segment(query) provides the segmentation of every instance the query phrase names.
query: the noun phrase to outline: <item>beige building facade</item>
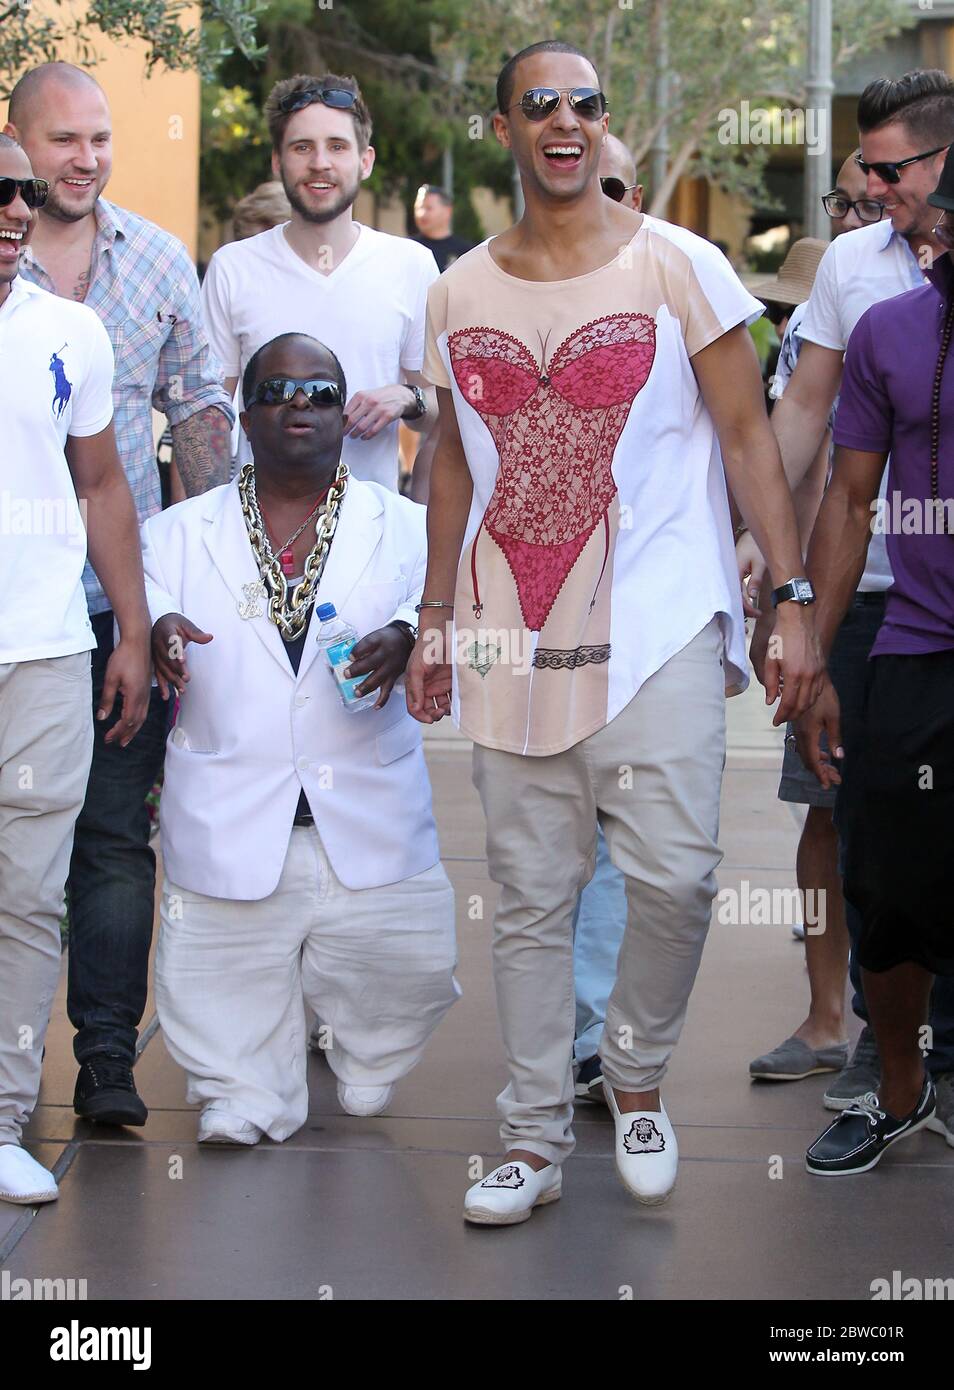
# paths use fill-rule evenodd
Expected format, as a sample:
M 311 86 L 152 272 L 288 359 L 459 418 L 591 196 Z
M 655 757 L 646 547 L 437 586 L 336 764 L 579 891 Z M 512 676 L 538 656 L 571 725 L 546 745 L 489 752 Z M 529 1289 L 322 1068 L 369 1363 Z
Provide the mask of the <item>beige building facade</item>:
M 200 131 L 200 78 L 194 73 L 171 73 L 159 68 L 152 76 L 146 76 L 145 45 L 134 43 L 117 44 L 103 37 L 93 45 L 101 60 L 89 69 L 106 91 L 113 118 L 114 169 L 105 197 L 144 216 L 181 238 L 194 258 L 198 244 L 199 190 L 198 166 Z M 45 10 L 58 19 L 58 8 L 48 0 L 35 0 L 34 9 L 41 17 Z M 60 56 L 67 62 L 75 59 L 66 47 Z

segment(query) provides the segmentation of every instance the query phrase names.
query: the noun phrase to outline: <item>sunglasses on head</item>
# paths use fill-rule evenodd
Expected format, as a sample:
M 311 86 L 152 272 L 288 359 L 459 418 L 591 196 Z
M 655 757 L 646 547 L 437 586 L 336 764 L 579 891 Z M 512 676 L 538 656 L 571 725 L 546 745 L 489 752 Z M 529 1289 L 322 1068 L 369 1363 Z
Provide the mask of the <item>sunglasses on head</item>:
M 866 223 L 880 221 L 884 212 L 884 204 L 878 200 L 865 198 L 852 200 L 841 194 L 832 192 L 823 196 L 822 201 L 826 213 L 832 218 L 841 219 L 847 216 L 850 210 L 854 210 L 859 220 Z
M 901 160 L 884 162 L 880 161 L 870 162 L 863 160 L 860 155 L 854 155 L 854 161 L 860 170 L 867 176 L 870 172 L 874 172 L 883 181 L 889 184 L 896 184 L 900 182 L 900 170 L 909 165 L 924 160 L 945 150 L 949 146 L 941 146 L 918 155 Z
M 284 377 L 264 379 L 255 387 L 249 405 L 258 403 L 270 406 L 287 403 L 292 400 L 299 389 L 303 391 L 311 404 L 317 407 L 343 406 L 340 386 L 336 382 L 326 379 L 296 379 Z
M 314 87 L 291 92 L 280 98 L 278 104 L 279 110 L 286 114 L 300 110 L 317 101 L 335 109 L 348 109 L 354 106 L 357 99 L 356 94 L 348 90 L 330 87 Z
M 562 95 L 566 95 L 570 107 L 578 116 L 588 120 L 600 120 L 607 110 L 606 98 L 602 91 L 586 87 L 571 89 L 557 89 L 546 87 L 538 87 L 526 91 L 517 103 L 511 106 L 508 111 L 519 107 L 527 120 L 534 122 L 541 122 L 557 111 Z
M 635 188 L 638 184 L 626 185 L 621 178 L 613 177 L 601 177 L 600 181 L 603 193 L 614 201 L 621 202 L 626 192 Z
M 39 209 L 46 203 L 49 187 L 48 181 L 36 178 L 20 179 L 9 177 L 0 177 L 0 207 L 7 207 L 13 202 L 19 192 L 30 211 Z

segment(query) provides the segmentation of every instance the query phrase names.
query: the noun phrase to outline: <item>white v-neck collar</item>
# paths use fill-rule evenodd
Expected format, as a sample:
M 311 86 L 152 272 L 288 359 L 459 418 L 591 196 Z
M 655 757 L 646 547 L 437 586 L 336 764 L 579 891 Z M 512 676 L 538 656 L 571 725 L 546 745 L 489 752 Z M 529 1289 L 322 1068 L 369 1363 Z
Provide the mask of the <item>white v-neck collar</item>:
M 325 273 L 317 270 L 306 262 L 290 244 L 285 233 L 287 223 L 276 229 L 280 238 L 284 254 L 290 257 L 296 266 L 313 276 L 317 282 L 327 284 L 334 282 L 344 273 L 349 266 L 363 259 L 363 252 L 368 240 L 368 229 L 365 224 L 355 221 L 353 225 L 358 226 L 358 237 L 343 260 L 329 272 Z

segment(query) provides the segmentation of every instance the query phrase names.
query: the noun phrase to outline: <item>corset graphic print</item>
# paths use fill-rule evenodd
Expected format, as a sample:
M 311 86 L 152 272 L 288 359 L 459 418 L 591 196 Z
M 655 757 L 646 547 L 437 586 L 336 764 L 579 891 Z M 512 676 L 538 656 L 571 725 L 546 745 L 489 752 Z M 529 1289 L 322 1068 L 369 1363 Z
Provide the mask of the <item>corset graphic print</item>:
M 530 631 L 540 632 L 564 583 L 594 531 L 602 522 L 609 546 L 608 509 L 617 491 L 611 468 L 614 452 L 634 398 L 649 376 L 655 354 L 655 322 L 648 314 L 622 313 L 596 320 L 574 331 L 539 368 L 524 342 L 498 330 L 483 327 L 457 331 L 448 337 L 451 366 L 460 391 L 488 427 L 498 451 L 500 471 L 481 525 L 502 550 L 515 580 L 523 620 Z M 480 616 L 478 533 L 471 551 L 476 609 Z

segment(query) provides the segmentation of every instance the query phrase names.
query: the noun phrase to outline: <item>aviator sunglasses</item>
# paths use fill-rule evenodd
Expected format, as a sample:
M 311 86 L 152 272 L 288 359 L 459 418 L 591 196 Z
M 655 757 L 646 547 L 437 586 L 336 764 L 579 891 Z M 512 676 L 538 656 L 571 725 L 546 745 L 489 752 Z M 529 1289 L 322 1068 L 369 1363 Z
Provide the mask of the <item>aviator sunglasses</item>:
M 859 169 L 867 176 L 870 172 L 874 172 L 883 182 L 890 184 L 896 184 L 900 182 L 900 170 L 909 165 L 924 160 L 945 150 L 949 146 L 941 146 L 923 153 L 894 162 L 890 161 L 886 162 L 877 161 L 869 162 L 862 159 L 860 155 L 854 155 L 854 161 Z
M 271 406 L 287 403 L 293 399 L 298 389 L 303 390 L 310 403 L 317 407 L 343 406 L 340 386 L 336 382 L 326 379 L 296 379 L 284 377 L 267 378 L 258 383 L 252 395 L 249 405 L 259 403 Z
M 32 211 L 40 208 L 46 203 L 49 187 L 48 181 L 39 178 L 17 179 L 10 177 L 0 177 L 0 207 L 7 207 L 14 201 L 19 191 L 27 207 Z
M 577 115 L 588 120 L 599 120 L 606 113 L 607 107 L 606 97 L 602 91 L 587 87 L 571 89 L 557 89 L 546 87 L 537 87 L 526 91 L 517 103 L 511 106 L 508 111 L 519 106 L 526 119 L 533 122 L 542 122 L 557 110 L 562 95 L 566 95 L 570 106 Z

